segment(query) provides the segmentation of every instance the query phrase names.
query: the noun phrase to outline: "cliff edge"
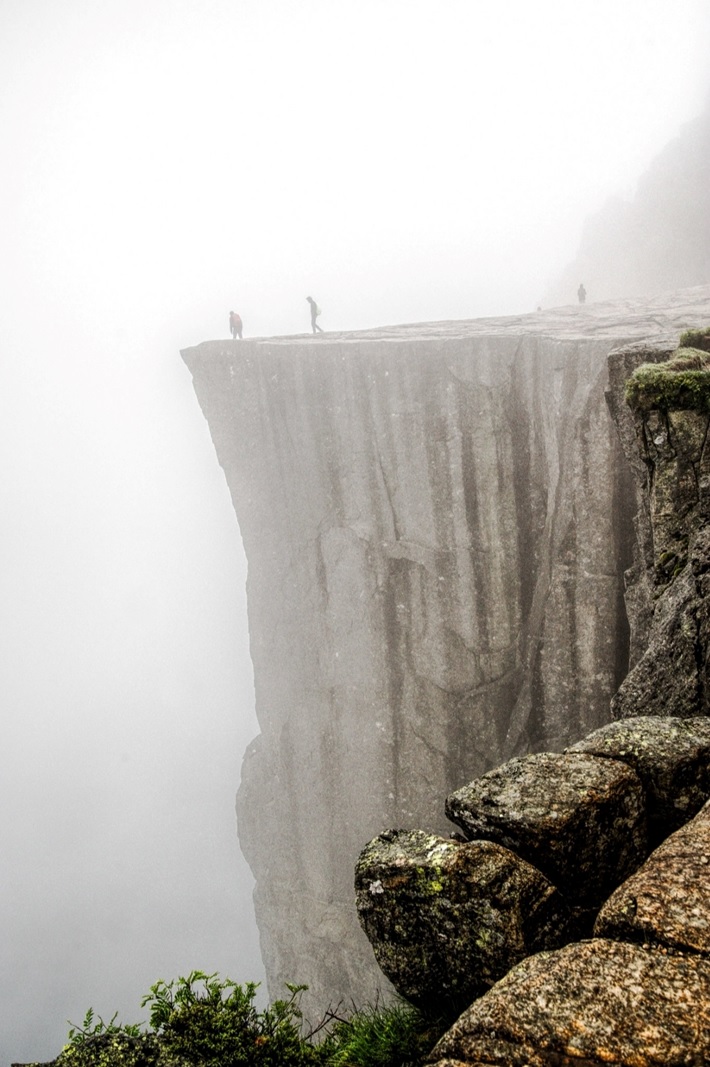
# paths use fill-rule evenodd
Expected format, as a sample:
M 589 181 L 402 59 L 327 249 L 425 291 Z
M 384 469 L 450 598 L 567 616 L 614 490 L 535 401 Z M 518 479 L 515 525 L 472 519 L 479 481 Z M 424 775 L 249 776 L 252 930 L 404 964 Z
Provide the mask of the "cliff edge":
M 680 331 L 710 322 L 710 286 L 645 301 L 619 301 L 508 318 L 390 328 L 349 334 L 206 343 L 183 352 L 232 494 L 249 564 L 248 611 L 260 734 L 245 756 L 238 806 L 240 842 L 256 878 L 257 917 L 271 991 L 308 974 L 313 1000 L 371 999 L 380 977 L 353 907 L 352 868 L 363 845 L 384 826 L 446 828 L 445 818 L 430 826 L 441 796 L 515 755 L 542 750 L 559 751 L 609 720 L 609 702 L 629 668 L 629 627 L 623 601 L 624 572 L 640 554 L 634 524 L 636 490 L 605 402 L 608 351 L 639 340 L 674 348 Z

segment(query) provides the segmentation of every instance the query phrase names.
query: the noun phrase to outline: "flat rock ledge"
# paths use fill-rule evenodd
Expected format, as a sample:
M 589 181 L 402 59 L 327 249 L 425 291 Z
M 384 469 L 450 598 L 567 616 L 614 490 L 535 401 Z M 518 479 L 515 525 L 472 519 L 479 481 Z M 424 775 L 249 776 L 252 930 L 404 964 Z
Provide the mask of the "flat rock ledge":
M 473 1004 L 434 1048 L 429 1061 L 439 1067 L 607 1067 L 670 1067 L 674 1065 L 707 1065 L 710 1061 L 710 961 L 695 956 L 675 955 L 615 941 L 597 939 L 570 945 L 556 952 L 543 952 L 520 963 L 488 993 Z

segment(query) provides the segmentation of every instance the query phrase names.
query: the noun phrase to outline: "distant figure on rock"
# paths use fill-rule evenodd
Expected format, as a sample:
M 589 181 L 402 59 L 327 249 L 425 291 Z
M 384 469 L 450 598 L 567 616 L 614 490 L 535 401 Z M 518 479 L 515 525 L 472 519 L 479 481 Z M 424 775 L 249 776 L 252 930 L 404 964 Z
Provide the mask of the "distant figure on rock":
M 239 314 L 231 310 L 229 318 L 230 331 L 233 339 L 242 339 L 242 333 L 243 327 L 242 320 Z
M 318 325 L 316 320 L 321 313 L 321 310 L 310 295 L 306 299 L 310 306 L 311 321 L 312 331 L 315 335 L 317 331 L 322 332 L 322 328 Z
M 584 304 L 586 299 L 586 290 L 583 283 L 580 283 L 578 290 L 577 289 L 578 300 L 580 304 Z

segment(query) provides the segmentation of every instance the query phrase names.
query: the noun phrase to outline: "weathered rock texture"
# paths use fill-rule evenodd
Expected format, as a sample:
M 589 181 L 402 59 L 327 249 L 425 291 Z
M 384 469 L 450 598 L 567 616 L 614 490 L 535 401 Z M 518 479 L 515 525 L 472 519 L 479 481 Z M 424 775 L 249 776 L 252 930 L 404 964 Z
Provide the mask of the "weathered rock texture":
M 466 995 L 479 996 L 434 1049 L 430 1058 L 442 1067 L 497 1065 L 598 1065 L 612 1063 L 626 1067 L 710 1062 L 710 977 L 710 758 L 706 718 L 693 720 L 647 717 L 601 728 L 565 755 L 541 754 L 515 758 L 448 797 L 446 810 L 473 840 L 469 842 L 447 841 L 419 831 L 386 831 L 363 849 L 355 874 L 359 915 L 380 963 L 400 993 L 426 1011 L 450 1014 Z M 636 870 L 607 898 L 596 918 L 593 940 L 569 945 L 562 951 L 541 951 L 515 966 L 535 939 L 558 947 L 578 936 L 560 897 L 574 913 L 576 903 L 596 903 L 635 866 Z M 645 811 L 656 812 L 656 831 L 689 818 L 701 803 L 701 810 L 646 858 Z M 542 866 L 550 880 L 510 851 L 484 839 L 492 835 Z M 496 977 L 501 979 L 482 997 L 483 987 Z M 632 841 L 631 848 L 619 850 L 624 835 Z
M 489 839 L 505 846 L 541 870 L 562 891 L 570 903 L 584 907 L 599 906 L 615 886 L 639 866 L 647 851 L 647 826 L 645 796 L 641 782 L 633 769 L 621 762 L 576 752 L 565 754 L 541 753 L 518 757 L 450 794 L 444 806 L 448 817 L 460 827 L 469 840 Z
M 675 1064 L 703 1065 L 710 1062 L 710 959 L 665 954 L 634 945 L 599 939 L 575 944 L 558 951 L 538 954 L 519 964 L 488 993 L 472 1005 L 438 1044 L 431 1058 L 439 1067 L 494 1067 L 668 1067 Z
M 569 913 L 559 893 L 539 871 L 507 849 L 488 841 L 463 843 L 416 831 L 388 831 L 369 843 L 360 856 L 355 873 L 356 901 L 360 920 L 372 944 L 378 964 L 400 994 L 429 1014 L 454 1017 L 524 957 L 546 948 L 561 947 L 568 939 Z
M 633 413 L 624 399 L 624 383 L 642 363 L 667 363 L 670 351 L 639 346 L 611 355 L 609 403 L 620 431 L 620 438 L 636 479 L 638 535 L 634 563 L 628 574 L 627 603 L 633 627 L 631 663 L 633 667 L 611 703 L 614 719 L 656 714 L 689 717 L 710 713 L 710 466 L 710 389 L 706 383 L 698 392 L 698 410 L 676 410 L 659 399 L 659 407 L 647 407 L 637 401 Z M 700 378 L 710 379 L 710 374 L 700 372 Z
M 666 840 L 651 855 L 644 865 L 611 896 L 598 915 L 594 932 L 597 937 L 664 945 L 680 951 L 700 952 L 710 959 L 710 805 L 706 804 L 698 815 Z
M 710 291 L 707 287 L 649 302 L 596 305 L 516 318 L 383 329 L 360 334 L 205 344 L 183 352 L 231 490 L 249 562 L 248 603 L 260 735 L 247 753 L 238 803 L 241 844 L 256 876 L 257 913 L 269 983 L 280 994 L 283 981 L 307 978 L 318 1003 L 344 995 L 370 999 L 378 977 L 352 904 L 351 869 L 363 844 L 385 826 L 444 825 L 430 814 L 440 810 L 440 797 L 511 756 L 533 750 L 562 748 L 608 720 L 608 701 L 626 671 L 628 640 L 621 575 L 630 562 L 635 495 L 605 403 L 606 355 L 613 346 L 648 337 L 672 349 L 681 329 L 710 322 Z
M 710 794 L 710 717 L 700 717 L 688 719 L 644 717 L 617 721 L 601 728 L 570 748 L 570 752 L 583 752 L 620 761 L 633 768 L 644 786 L 648 819 L 649 839 L 655 846 L 699 811 Z

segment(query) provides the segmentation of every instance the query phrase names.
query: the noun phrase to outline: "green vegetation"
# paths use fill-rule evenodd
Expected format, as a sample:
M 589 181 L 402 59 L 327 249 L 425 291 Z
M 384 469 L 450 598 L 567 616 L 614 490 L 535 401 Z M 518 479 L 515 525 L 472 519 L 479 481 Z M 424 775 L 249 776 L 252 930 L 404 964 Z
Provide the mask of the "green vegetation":
M 56 1067 L 419 1067 L 444 1028 L 424 1019 L 414 1008 L 401 1004 L 381 1008 L 377 1006 L 345 1016 L 329 1011 L 317 1028 L 305 1034 L 299 1000 L 306 986 L 288 985 L 288 997 L 260 1010 L 254 1005 L 257 983 L 239 983 L 195 970 L 189 975 L 170 982 L 158 981 L 140 1003 L 149 1010 L 149 1024 L 120 1024 L 115 1014 L 107 1024 L 89 1008 L 82 1025 L 71 1024 L 67 1044 L 55 1062 Z
M 681 346 L 677 349 L 669 361 L 660 363 L 646 363 L 638 367 L 627 381 L 625 393 L 627 402 L 635 411 L 659 410 L 665 412 L 672 410 L 691 410 L 710 414 L 710 352 L 696 347 Z
M 680 337 L 679 344 L 680 348 L 693 348 L 710 352 L 710 327 L 705 328 L 685 331 Z

